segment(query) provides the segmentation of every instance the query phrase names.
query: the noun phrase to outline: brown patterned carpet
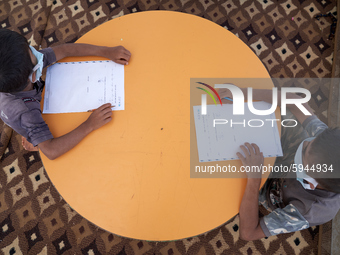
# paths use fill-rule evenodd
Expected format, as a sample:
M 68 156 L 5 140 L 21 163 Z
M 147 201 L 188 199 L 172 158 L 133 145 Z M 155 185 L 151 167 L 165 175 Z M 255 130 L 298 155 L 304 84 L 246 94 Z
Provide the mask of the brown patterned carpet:
M 113 18 L 135 12 L 151 10 L 165 10 L 185 12 L 211 20 L 231 31 L 244 41 L 258 56 L 267 68 L 272 77 L 331 77 L 334 46 L 334 39 L 329 41 L 330 27 L 333 21 L 330 17 L 322 17 L 319 21 L 314 18 L 315 14 L 332 12 L 335 16 L 337 11 L 336 1 L 324 0 L 305 1 L 299 0 L 220 1 L 216 0 L 129 0 L 1 0 L 0 5 L 0 27 L 14 30 L 24 35 L 33 46 L 43 48 L 67 42 L 73 42 L 95 27 Z M 320 227 L 314 227 L 298 232 L 280 235 L 252 242 L 246 242 L 239 239 L 238 228 L 239 220 L 237 216 L 218 228 L 196 237 L 170 242 L 150 242 L 121 237 L 100 229 L 73 211 L 70 207 L 60 196 L 49 180 L 43 167 L 38 153 L 25 151 L 21 146 L 20 137 L 1 121 L 0 148 L 0 254 L 167 254 L 318 254 L 318 247 L 325 254 L 329 249 L 331 224 L 327 223 L 321 227 L 328 232 L 320 238 Z M 330 95 L 334 96 L 333 89 L 328 85 L 309 87 L 312 94 L 311 105 L 317 115 L 326 123 L 330 123 L 333 118 L 329 111 Z M 319 237 L 323 245 L 318 246 Z M 262 214 L 267 212 L 262 208 Z

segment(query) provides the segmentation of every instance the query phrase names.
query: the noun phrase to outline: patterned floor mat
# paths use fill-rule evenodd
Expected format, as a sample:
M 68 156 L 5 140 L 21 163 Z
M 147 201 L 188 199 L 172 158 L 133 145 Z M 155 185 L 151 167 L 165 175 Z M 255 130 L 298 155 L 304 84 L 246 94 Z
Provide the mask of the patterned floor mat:
M 73 42 L 90 30 L 108 20 L 131 13 L 150 10 L 167 10 L 185 12 L 208 19 L 226 28 L 243 40 L 257 55 L 262 61 L 272 77 L 331 77 L 333 50 L 333 41 L 329 39 L 331 26 L 333 21 L 331 17 L 323 17 L 318 20 L 313 17 L 317 14 L 326 14 L 330 12 L 336 15 L 336 2 L 327 0 L 310 1 L 296 0 L 277 1 L 263 0 L 258 1 L 178 0 L 145 0 L 141 1 L 105 0 L 11 0 L 0 2 L 0 27 L 14 30 L 24 35 L 33 46 L 43 48 L 67 42 Z M 1 152 L 0 187 L 0 253 L 5 254 L 226 254 L 317 254 L 318 249 L 319 227 L 310 228 L 303 231 L 276 236 L 252 242 L 246 242 L 239 239 L 238 228 L 238 215 L 218 228 L 196 237 L 170 242 L 150 242 L 120 237 L 98 228 L 75 212 L 60 196 L 49 180 L 40 160 L 39 153 L 25 151 L 21 145 L 20 136 L 1 123 L 0 148 Z M 328 122 L 329 85 L 309 87 L 312 93 L 311 106 L 322 121 Z M 267 214 L 263 208 L 261 213 Z

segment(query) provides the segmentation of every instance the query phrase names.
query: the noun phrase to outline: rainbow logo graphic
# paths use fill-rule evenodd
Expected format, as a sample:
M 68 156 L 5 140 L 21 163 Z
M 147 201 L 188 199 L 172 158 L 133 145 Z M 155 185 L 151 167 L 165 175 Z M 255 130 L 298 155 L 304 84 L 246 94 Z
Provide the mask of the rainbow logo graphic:
M 217 97 L 218 98 L 221 105 L 222 107 L 222 102 L 220 97 L 215 89 L 211 86 L 207 84 L 201 82 L 197 82 L 197 83 L 205 86 L 214 92 Z M 216 101 L 213 95 L 207 90 L 203 88 L 199 87 L 197 87 L 197 88 L 202 90 L 206 92 L 206 93 L 210 95 L 210 96 L 213 100 L 215 104 L 216 105 L 217 105 Z
M 202 115 L 206 115 L 207 111 L 207 101 L 206 94 L 202 94 L 201 101 L 201 113 Z M 201 82 L 197 82 L 197 83 L 207 87 L 208 88 L 212 91 L 214 92 L 218 99 L 222 107 L 222 102 L 220 97 L 215 89 L 211 86 L 207 84 Z M 215 98 L 211 92 L 204 88 L 198 87 L 195 88 L 202 90 L 208 94 L 213 100 L 215 104 L 216 106 L 217 104 Z

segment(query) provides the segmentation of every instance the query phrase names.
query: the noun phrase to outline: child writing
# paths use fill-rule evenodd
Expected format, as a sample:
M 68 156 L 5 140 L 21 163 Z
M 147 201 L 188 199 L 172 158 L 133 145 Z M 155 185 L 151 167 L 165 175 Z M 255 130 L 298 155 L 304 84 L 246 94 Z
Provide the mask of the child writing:
M 240 220 L 240 238 L 248 241 L 255 240 L 273 235 L 298 231 L 314 226 L 322 224 L 332 219 L 340 209 L 340 181 L 339 176 L 340 160 L 339 156 L 340 128 L 329 128 L 314 115 L 305 116 L 295 104 L 288 104 L 287 116 L 282 116 L 286 121 L 295 120 L 298 125 L 291 128 L 292 122 L 282 127 L 281 138 L 283 157 L 277 158 L 274 166 L 295 166 L 301 170 L 281 173 L 272 172 L 259 193 L 261 181 L 261 173 L 249 173 L 244 194 L 241 202 L 239 214 Z M 240 146 L 242 153 L 237 153 L 244 166 L 262 166 L 264 161 L 263 155 L 260 148 L 255 144 L 246 143 Z M 272 103 L 272 90 L 256 89 L 253 92 L 253 99 Z M 271 213 L 259 219 L 259 203 L 263 205 Z M 231 91 L 224 89 L 220 89 L 219 93 L 221 97 L 232 97 Z M 300 99 L 301 97 L 293 93 L 287 93 L 287 99 Z M 318 164 L 326 169 L 321 172 L 307 169 L 317 168 Z M 312 114 L 312 108 L 305 102 L 304 107 Z M 278 106 L 281 101 L 281 92 L 277 96 Z M 243 94 L 247 99 L 247 90 L 242 87 Z
M 111 104 L 105 104 L 94 110 L 87 120 L 70 132 L 60 137 L 53 137 L 47 125 L 44 121 L 41 115 L 40 104 L 44 83 L 41 79 L 42 69 L 65 57 L 74 56 L 100 56 L 108 58 L 119 64 L 127 65 L 132 54 L 122 46 L 112 47 L 107 47 L 84 44 L 65 44 L 45 49 L 38 51 L 29 45 L 25 37 L 13 31 L 5 29 L 0 29 L 0 117 L 6 124 L 10 126 L 26 140 L 34 146 L 36 146 L 50 159 L 55 159 L 68 151 L 78 144 L 88 134 L 106 124 L 112 120 L 112 115 Z

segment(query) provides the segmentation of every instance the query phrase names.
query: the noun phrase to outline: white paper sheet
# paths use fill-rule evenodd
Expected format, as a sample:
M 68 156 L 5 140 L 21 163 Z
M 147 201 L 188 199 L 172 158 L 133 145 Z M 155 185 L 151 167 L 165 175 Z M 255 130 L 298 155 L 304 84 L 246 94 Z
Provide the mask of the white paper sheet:
M 233 115 L 232 110 L 232 104 L 224 104 L 223 106 L 219 105 L 207 105 L 207 115 L 201 115 L 201 106 L 193 106 L 195 123 L 197 142 L 200 163 L 201 162 L 230 160 L 238 158 L 235 152 L 242 152 L 239 146 L 247 142 L 257 144 L 265 157 L 273 157 L 282 156 L 282 150 L 277 125 L 281 122 L 273 121 L 268 121 L 268 119 L 276 119 L 275 114 L 261 116 L 252 114 L 248 109 L 247 103 L 244 108 L 245 115 Z M 270 104 L 263 102 L 254 102 L 254 108 L 260 110 L 265 110 L 270 108 Z M 213 119 L 223 119 L 229 122 L 226 124 L 220 124 L 213 126 Z M 262 124 L 261 119 L 264 123 L 262 127 L 251 127 L 247 124 L 250 119 L 250 126 L 259 126 Z M 233 123 L 231 126 L 231 120 Z
M 124 110 L 125 103 L 124 100 L 124 66 L 111 61 L 85 61 L 81 62 L 74 62 L 56 63 L 47 69 L 43 113 L 56 113 L 79 112 L 84 112 L 95 109 L 106 103 L 110 103 L 115 106 L 112 110 Z

